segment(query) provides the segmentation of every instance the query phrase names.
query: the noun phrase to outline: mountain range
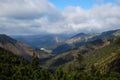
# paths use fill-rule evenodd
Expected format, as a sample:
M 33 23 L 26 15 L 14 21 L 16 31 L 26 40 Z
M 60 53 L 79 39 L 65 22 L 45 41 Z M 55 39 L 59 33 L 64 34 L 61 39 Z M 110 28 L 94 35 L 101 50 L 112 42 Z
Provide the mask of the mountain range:
M 105 59 L 102 57 L 109 57 L 110 54 L 111 56 L 115 49 L 117 52 L 118 48 L 118 45 L 116 48 L 116 44 L 114 47 L 114 43 L 116 40 L 116 38 L 120 36 L 120 29 L 116 30 L 114 30 L 103 32 L 104 33 L 90 34 L 80 33 L 70 37 L 61 37 L 63 38 L 62 41 L 57 40 L 55 41 L 59 43 L 57 43 L 51 44 L 50 39 L 56 38 L 52 36 L 52 38 L 49 36 L 45 36 L 41 38 L 40 36 L 40 40 L 41 39 L 46 42 L 46 40 L 49 44 L 49 41 L 51 46 L 55 46 L 54 48 L 52 47 L 52 53 L 49 53 L 43 50 L 41 50 L 38 48 L 29 46 L 29 44 L 23 43 L 23 37 L 21 41 L 20 40 L 19 36 L 15 37 L 18 39 L 19 37 L 19 41 L 8 36 L 3 34 L 0 34 L 0 47 L 13 53 L 16 55 L 20 56 L 29 61 L 31 61 L 33 56 L 33 53 L 36 53 L 37 57 L 38 56 L 40 63 L 41 66 L 46 67 L 53 69 L 57 68 L 59 66 L 66 66 L 68 64 L 73 64 L 75 60 L 77 55 L 80 54 L 82 54 L 85 58 L 85 62 L 84 60 L 85 65 L 91 66 L 89 65 L 94 64 L 95 64 L 95 61 L 99 61 L 101 59 Z M 39 36 L 37 35 L 38 36 L 33 36 L 25 37 L 27 41 L 28 40 L 34 40 L 35 37 L 35 41 L 32 41 L 35 42 L 37 38 L 39 40 Z M 107 51 L 105 50 L 106 48 L 107 50 Z M 35 43 L 31 43 L 33 44 Z M 44 38 L 45 37 L 47 38 Z M 96 56 L 93 56 L 94 55 Z
M 57 54 L 68 51 L 77 47 L 85 44 L 92 41 L 99 39 L 107 39 L 111 37 L 119 36 L 120 34 L 120 29 L 116 29 L 118 30 L 113 30 L 100 33 L 95 34 L 94 32 L 94 34 L 90 34 L 80 33 L 76 35 L 75 35 L 72 37 L 66 40 L 66 41 L 55 48 L 53 49 L 53 53 L 56 54 Z
M 11 37 L 17 40 L 27 44 L 33 47 L 38 48 L 50 48 L 55 47 L 52 45 L 56 45 L 64 41 L 68 38 L 69 38 L 70 35 L 68 34 L 69 35 L 59 34 L 42 34 L 38 35 L 26 35 L 18 36 L 20 35 L 12 36 Z
M 99 60 L 106 56 L 106 58 L 111 55 L 112 55 L 112 52 L 119 50 L 118 45 L 117 47 L 113 45 L 116 39 L 116 38 L 120 36 L 120 31 L 119 29 L 117 30 L 108 31 L 98 34 L 99 33 L 95 34 L 86 34 L 80 33 L 70 38 L 64 42 L 65 44 L 62 43 L 62 45 L 58 46 L 57 45 L 58 53 L 52 53 L 55 55 L 53 56 L 47 60 L 45 61 L 43 65 L 44 65 L 50 68 L 54 68 L 53 69 L 59 66 L 64 66 L 68 64 L 74 63 L 74 61 L 76 57 L 78 54 L 82 54 L 85 58 L 86 59 L 85 61 L 86 65 L 89 65 L 94 64 L 95 59 L 98 60 Z M 68 43 L 66 42 L 70 42 L 68 41 L 73 40 L 73 43 Z M 80 39 L 76 41 L 75 41 L 76 39 Z M 69 46 L 66 46 L 66 43 L 68 44 L 67 45 Z M 95 55 L 97 56 L 93 56 L 93 54 Z M 59 46 L 59 50 L 58 48 Z

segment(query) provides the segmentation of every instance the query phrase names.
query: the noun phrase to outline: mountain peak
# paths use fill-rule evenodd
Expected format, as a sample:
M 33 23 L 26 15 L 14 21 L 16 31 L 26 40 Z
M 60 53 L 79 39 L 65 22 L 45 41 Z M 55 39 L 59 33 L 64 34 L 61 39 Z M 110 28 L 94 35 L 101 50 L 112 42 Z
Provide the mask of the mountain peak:
M 82 37 L 88 34 L 83 33 L 79 33 L 74 36 L 70 38 L 73 38 Z

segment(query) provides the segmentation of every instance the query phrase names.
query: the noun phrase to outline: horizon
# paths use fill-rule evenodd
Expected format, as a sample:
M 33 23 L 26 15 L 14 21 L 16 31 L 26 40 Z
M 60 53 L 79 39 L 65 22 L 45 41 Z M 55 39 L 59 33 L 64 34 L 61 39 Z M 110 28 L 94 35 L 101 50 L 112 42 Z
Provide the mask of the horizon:
M 67 33 L 69 34 L 63 33 L 57 34 L 51 33 L 47 33 L 43 34 L 45 33 L 35 34 L 25 34 L 21 35 L 20 33 L 20 35 L 12 34 L 13 35 L 9 34 L 0 34 L 1 35 L 7 35 L 13 37 L 19 37 L 22 36 L 20 37 L 24 36 L 28 36 L 26 37 L 30 36 L 28 37 L 33 36 L 46 36 L 50 35 L 53 36 L 54 35 L 59 36 L 57 35 L 61 36 L 63 36 L 61 35 L 72 37 L 70 36 L 75 36 L 75 35 L 83 33 L 84 34 L 92 34 L 90 35 L 95 34 L 99 34 L 110 31 L 120 30 L 120 29 L 110 29 L 112 30 L 107 30 L 102 32 L 98 32 L 88 33 L 81 32 L 73 33 Z
M 89 0 L 91 1 L 83 0 L 71 0 L 67 1 L 63 0 L 21 0 L 1 0 L 0 3 L 0 27 L 0 34 L 15 35 L 30 35 L 49 34 L 67 34 L 86 33 L 99 33 L 107 31 L 112 30 L 120 29 L 120 22 L 119 24 L 120 18 L 120 0 Z M 21 7 L 22 5 L 22 9 Z

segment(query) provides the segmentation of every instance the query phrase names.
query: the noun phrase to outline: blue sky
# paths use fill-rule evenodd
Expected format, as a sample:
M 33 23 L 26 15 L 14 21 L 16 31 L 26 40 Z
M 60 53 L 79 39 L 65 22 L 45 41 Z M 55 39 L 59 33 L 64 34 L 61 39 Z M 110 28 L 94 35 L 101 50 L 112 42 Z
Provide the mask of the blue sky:
M 60 9 L 63 9 L 68 6 L 78 6 L 84 9 L 88 9 L 94 6 L 95 5 L 99 5 L 109 3 L 117 4 L 118 2 L 118 0 L 50 0 L 50 2 L 54 4 L 54 5 Z

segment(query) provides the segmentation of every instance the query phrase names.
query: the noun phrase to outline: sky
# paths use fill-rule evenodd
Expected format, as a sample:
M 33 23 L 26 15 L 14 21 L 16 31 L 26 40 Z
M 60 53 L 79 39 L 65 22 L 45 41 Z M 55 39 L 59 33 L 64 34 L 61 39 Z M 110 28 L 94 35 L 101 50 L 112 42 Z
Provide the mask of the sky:
M 120 0 L 0 0 L 0 34 L 17 35 L 26 35 L 45 34 L 51 34 L 76 33 L 97 33 L 110 30 L 116 29 L 120 29 Z
M 116 0 L 50 0 L 50 2 L 51 2 L 57 7 L 61 9 L 63 9 L 68 6 L 75 6 L 73 7 L 78 6 L 84 9 L 89 9 L 95 5 L 98 5 L 108 3 L 118 3 L 119 0 L 118 1 Z

